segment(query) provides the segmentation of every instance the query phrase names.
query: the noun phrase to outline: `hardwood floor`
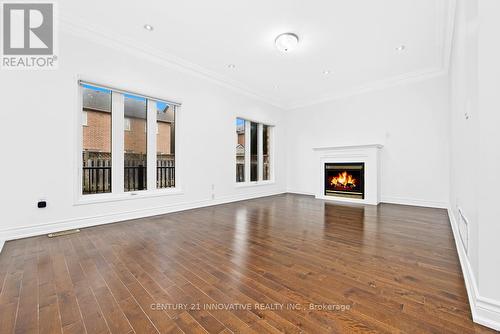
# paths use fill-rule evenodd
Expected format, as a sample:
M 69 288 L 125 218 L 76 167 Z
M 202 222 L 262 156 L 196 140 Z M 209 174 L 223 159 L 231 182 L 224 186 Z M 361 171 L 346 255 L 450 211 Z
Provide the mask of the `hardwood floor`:
M 479 333 L 491 331 L 472 322 L 465 288 L 446 210 L 382 204 L 377 207 L 332 204 L 305 196 L 287 194 L 84 229 L 78 234 L 55 238 L 39 237 L 7 242 L 0 256 L 0 333 L 222 333 L 387 333 Z

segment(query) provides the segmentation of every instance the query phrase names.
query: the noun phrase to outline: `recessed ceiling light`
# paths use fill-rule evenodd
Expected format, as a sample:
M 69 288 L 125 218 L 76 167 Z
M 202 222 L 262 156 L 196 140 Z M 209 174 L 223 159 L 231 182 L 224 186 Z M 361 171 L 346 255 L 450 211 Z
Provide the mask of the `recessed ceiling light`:
M 227 67 L 231 69 L 235 69 L 236 67 L 236 65 L 234 64 L 228 64 Z
M 400 52 L 405 51 L 406 47 L 405 45 L 401 45 L 397 47 L 396 50 L 396 51 Z
M 324 70 L 323 73 L 324 75 L 328 75 L 332 72 L 329 70 Z
M 149 31 L 153 31 L 154 29 L 154 27 L 148 24 L 146 24 L 144 25 L 144 29 L 145 29 Z
M 287 53 L 294 50 L 297 46 L 299 41 L 299 39 L 297 35 L 293 33 L 283 33 L 276 37 L 275 42 L 276 47 L 282 52 Z

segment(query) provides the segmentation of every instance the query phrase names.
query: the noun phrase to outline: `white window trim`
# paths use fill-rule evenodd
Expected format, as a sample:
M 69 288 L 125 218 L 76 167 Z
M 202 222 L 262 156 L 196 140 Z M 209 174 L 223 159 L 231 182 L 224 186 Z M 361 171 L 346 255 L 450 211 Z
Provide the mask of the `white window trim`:
M 83 126 L 88 126 L 88 112 L 83 110 L 82 113 L 82 122 L 81 122 Z
M 131 118 L 125 117 L 124 120 L 124 131 L 131 131 Z
M 180 112 L 181 104 L 158 98 L 151 98 L 149 96 L 112 88 L 112 85 L 102 85 L 77 79 L 77 85 L 78 92 L 76 106 L 77 110 L 75 119 L 76 149 L 75 156 L 74 197 L 73 206 L 83 205 L 163 196 L 179 195 L 184 194 L 182 187 L 182 172 L 180 167 L 182 163 L 179 153 L 180 140 L 178 135 L 182 126 L 182 116 Z M 175 108 L 175 139 L 175 187 L 156 189 L 156 109 L 153 117 L 147 117 L 148 133 L 147 138 L 148 168 L 147 173 L 153 177 L 148 176 L 147 185 L 147 190 L 124 192 L 124 97 L 124 93 L 142 96 L 148 99 L 148 106 L 154 107 L 157 100 L 169 103 Z M 111 193 L 93 194 L 82 195 L 82 168 L 83 132 L 82 128 L 83 114 L 83 90 L 81 84 L 87 84 L 112 90 L 112 169 Z M 149 103 L 154 99 L 155 104 Z M 150 154 L 152 150 L 154 154 Z
M 112 186 L 111 184 L 112 193 L 107 193 L 107 195 L 119 195 L 124 194 L 124 127 L 125 123 L 124 112 L 124 95 L 120 93 L 116 93 L 112 92 L 112 108 L 111 106 L 112 128 L 111 134 L 112 140 L 112 148 L 111 152 L 112 158 Z M 89 196 L 95 196 L 96 194 L 85 195 L 81 194 L 82 198 L 85 198 Z
M 247 120 L 243 120 L 245 121 L 245 169 L 244 182 L 240 182 L 240 184 L 243 183 L 249 183 L 251 179 L 251 122 Z
M 262 182 L 263 180 L 263 124 L 258 122 L 257 127 L 257 182 Z
M 235 188 L 242 188 L 275 184 L 274 164 L 275 162 L 274 156 L 275 134 L 275 126 L 264 122 L 260 122 L 243 117 L 236 117 L 236 119 L 242 119 L 245 123 L 245 177 L 243 182 L 235 182 Z M 257 181 L 250 181 L 251 175 L 250 176 L 251 162 L 251 123 L 258 123 L 257 142 L 258 166 L 258 176 Z M 263 180 L 263 125 L 267 125 L 270 132 L 269 138 L 270 142 L 269 152 L 270 174 L 269 180 Z M 236 154 L 235 156 L 234 164 L 236 165 Z M 232 179 L 236 181 L 236 174 Z
M 156 109 L 157 105 L 155 100 L 148 99 L 146 104 L 147 106 L 147 117 L 146 121 L 147 131 L 147 177 L 146 183 L 147 185 L 147 189 L 156 189 L 157 171 L 157 143 L 156 128 L 157 118 Z

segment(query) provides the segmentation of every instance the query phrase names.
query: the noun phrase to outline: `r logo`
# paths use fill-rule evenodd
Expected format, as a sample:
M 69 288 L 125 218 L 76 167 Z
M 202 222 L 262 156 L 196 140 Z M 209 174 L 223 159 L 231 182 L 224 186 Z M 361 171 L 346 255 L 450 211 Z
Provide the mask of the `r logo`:
M 45 3 L 3 3 L 3 55 L 52 55 L 54 48 L 54 31 L 53 4 Z

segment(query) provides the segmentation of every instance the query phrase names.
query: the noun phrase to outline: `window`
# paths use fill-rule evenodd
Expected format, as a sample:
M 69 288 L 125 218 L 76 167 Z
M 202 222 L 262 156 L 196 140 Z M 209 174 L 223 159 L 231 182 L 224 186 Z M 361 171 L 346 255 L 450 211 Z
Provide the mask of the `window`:
M 125 93 L 124 98 L 124 187 L 124 192 L 130 191 L 147 190 L 147 105 L 148 101 L 145 98 Z M 128 122 L 128 130 L 126 125 Z
M 96 87 L 88 85 L 81 86 L 83 99 L 82 109 L 82 193 L 86 194 L 107 193 L 111 193 L 112 159 L 112 117 L 111 108 L 112 94 L 111 90 Z
M 82 98 L 82 115 L 81 119 L 82 137 L 81 145 L 82 149 L 82 175 L 81 194 L 85 195 L 102 193 L 123 194 L 139 191 L 149 191 L 175 187 L 175 118 L 180 104 L 160 100 L 81 82 L 80 87 Z M 112 156 L 111 151 L 119 153 Z
M 236 121 L 236 182 L 245 182 L 245 120 L 237 118 Z
M 257 154 L 258 146 L 258 133 L 257 135 L 258 128 L 258 124 L 253 122 L 250 122 L 250 165 L 250 181 L 257 181 L 258 177 L 258 152 Z
M 157 188 L 167 188 L 175 186 L 175 110 L 176 106 L 168 104 L 164 102 L 156 101 L 156 157 L 157 173 L 156 184 Z
M 272 180 L 272 126 L 237 118 L 236 121 L 236 182 L 240 183 L 249 182 L 269 181 Z
M 263 180 L 270 180 L 270 127 L 267 125 L 263 125 Z

